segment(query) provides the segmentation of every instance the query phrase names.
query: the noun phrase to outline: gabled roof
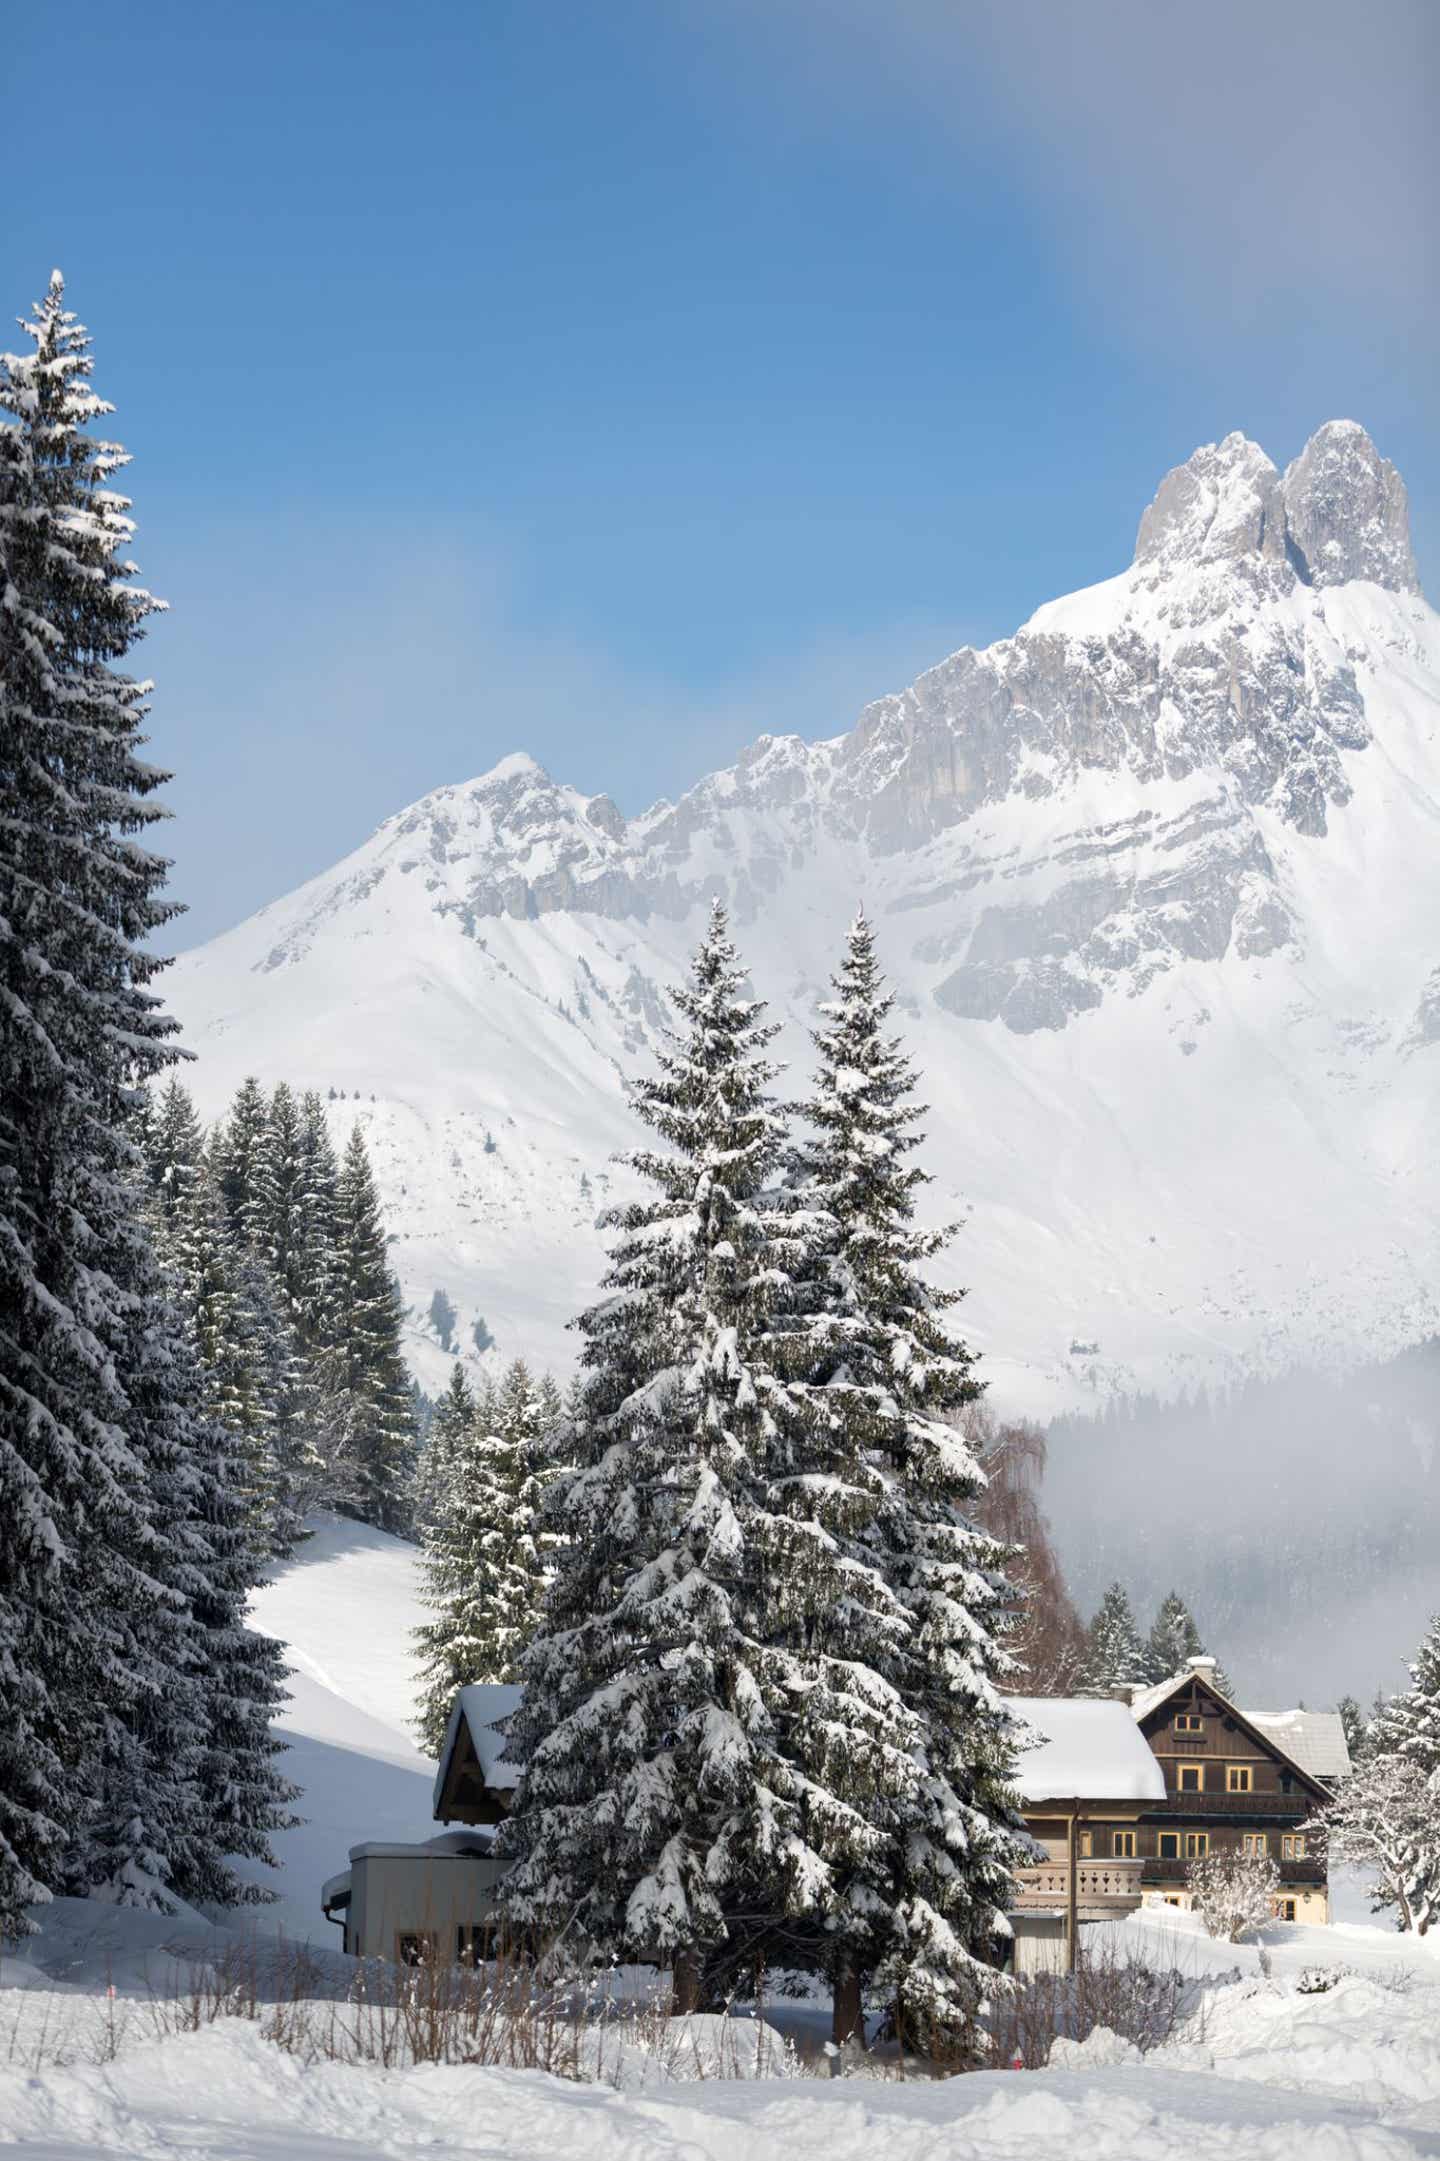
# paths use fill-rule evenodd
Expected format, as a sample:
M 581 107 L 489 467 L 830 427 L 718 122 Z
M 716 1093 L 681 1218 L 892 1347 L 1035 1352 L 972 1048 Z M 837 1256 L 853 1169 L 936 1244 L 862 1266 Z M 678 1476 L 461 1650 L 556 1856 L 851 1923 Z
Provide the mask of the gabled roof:
M 1353 1769 L 1343 1724 L 1337 1712 L 1297 1709 L 1276 1712 L 1246 1711 L 1245 1717 L 1302 1768 L 1318 1779 L 1342 1779 L 1349 1776 Z
M 1016 1779 L 1026 1804 L 1065 1800 L 1157 1802 L 1165 1800 L 1164 1776 L 1130 1709 L 1124 1703 L 1096 1699 L 1011 1697 L 1003 1700 L 1030 1731 L 1030 1745 L 1021 1744 Z
M 1301 1761 L 1288 1746 L 1282 1732 L 1266 1728 L 1253 1715 L 1243 1711 L 1227 1698 L 1215 1684 L 1212 1665 L 1193 1666 L 1152 1687 L 1134 1692 L 1129 1713 L 1138 1726 L 1163 1707 L 1170 1698 L 1194 1684 L 1199 1684 L 1258 1746 L 1284 1761 L 1321 1800 L 1334 1798 L 1319 1782 L 1321 1774 Z
M 438 1819 L 448 1775 L 463 1730 L 467 1734 L 486 1787 L 496 1792 L 512 1792 L 519 1782 L 519 1769 L 504 1759 L 504 1738 L 494 1728 L 519 1708 L 522 1692 L 517 1684 L 480 1683 L 467 1686 L 457 1691 L 440 1757 L 433 1793 L 433 1810 Z

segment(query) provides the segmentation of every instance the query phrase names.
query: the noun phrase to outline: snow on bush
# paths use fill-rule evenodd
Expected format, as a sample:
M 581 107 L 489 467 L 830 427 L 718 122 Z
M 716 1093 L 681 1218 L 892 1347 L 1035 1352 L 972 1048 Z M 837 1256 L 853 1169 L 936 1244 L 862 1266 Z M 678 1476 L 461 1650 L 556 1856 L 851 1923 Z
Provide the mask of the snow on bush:
M 1209 1935 L 1236 1944 L 1273 1916 L 1275 1896 L 1280 1884 L 1279 1870 L 1268 1854 L 1249 1854 L 1234 1850 L 1215 1852 L 1191 1864 L 1187 1880 L 1197 1910 Z
M 1423 1764 L 1399 1752 L 1370 1755 L 1348 1779 L 1320 1825 L 1333 1856 L 1370 1870 L 1375 1877 L 1374 1910 L 1394 1910 L 1398 1928 L 1424 1937 L 1440 1911 L 1440 1771 L 1427 1772 Z

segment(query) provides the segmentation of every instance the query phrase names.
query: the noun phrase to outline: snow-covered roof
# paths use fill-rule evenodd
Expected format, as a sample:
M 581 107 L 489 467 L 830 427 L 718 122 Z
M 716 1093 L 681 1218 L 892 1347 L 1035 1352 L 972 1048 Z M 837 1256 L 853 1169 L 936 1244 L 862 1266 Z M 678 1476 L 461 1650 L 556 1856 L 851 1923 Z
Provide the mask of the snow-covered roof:
M 351 1873 L 348 1869 L 328 1879 L 323 1883 L 321 1893 L 321 1908 L 327 1915 L 333 1910 L 348 1905 L 351 1897 L 352 1885 Z
M 511 1791 L 519 1784 L 519 1769 L 504 1759 L 504 1738 L 493 1728 L 516 1711 L 521 1701 L 521 1688 L 515 1684 L 481 1683 L 468 1685 L 457 1692 L 440 1755 L 433 1795 L 434 1812 L 438 1814 L 453 1754 L 463 1724 L 468 1731 L 486 1786 L 496 1791 Z
M 362 1860 L 385 1858 L 437 1858 L 490 1855 L 493 1845 L 493 1827 L 482 1826 L 472 1829 L 447 1832 L 423 1842 L 368 1841 L 349 1848 L 349 1858 L 352 1864 Z
M 1181 1682 L 1194 1678 L 1190 1673 L 1171 1676 L 1159 1683 L 1143 1688 L 1137 1688 L 1132 1691 L 1129 1714 L 1137 1721 L 1141 1721 L 1162 1703 Z
M 1291 1760 L 1316 1779 L 1337 1779 L 1349 1776 L 1353 1768 L 1341 1719 L 1337 1712 L 1297 1709 L 1274 1712 L 1244 1710 L 1241 1716 L 1275 1742 Z
M 1165 1799 L 1164 1776 L 1129 1707 L 1121 1702 L 1091 1699 L 1011 1697 L 1006 1702 L 1035 1737 L 1031 1745 L 1022 1747 L 1018 1764 L 1018 1785 L 1026 1803 L 1068 1799 L 1155 1802 Z

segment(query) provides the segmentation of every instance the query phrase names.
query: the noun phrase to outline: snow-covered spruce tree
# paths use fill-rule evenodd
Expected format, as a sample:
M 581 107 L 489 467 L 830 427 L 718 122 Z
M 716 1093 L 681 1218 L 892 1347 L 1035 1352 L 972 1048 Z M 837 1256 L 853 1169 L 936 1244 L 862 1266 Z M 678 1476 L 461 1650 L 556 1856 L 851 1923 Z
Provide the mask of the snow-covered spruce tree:
M 386 1238 L 362 1130 L 356 1125 L 345 1151 L 337 1183 L 335 1207 L 334 1374 L 343 1399 L 340 1408 L 355 1485 L 354 1513 L 381 1529 L 402 1533 L 409 1526 L 415 1451 L 414 1413 L 409 1381 L 400 1348 L 403 1309 L 398 1285 L 389 1265 Z
M 271 1724 L 285 1697 L 284 1646 L 245 1627 L 245 1606 L 256 1575 L 249 1495 L 224 1427 L 191 1408 L 207 1391 L 179 1315 L 153 1280 L 150 1297 L 136 1301 L 136 1334 L 125 1360 L 131 1413 L 146 1431 L 150 1544 L 146 1576 L 127 1620 L 138 1648 L 148 1652 L 149 1680 L 121 1726 L 110 1720 L 107 1755 L 79 1766 L 91 1808 L 83 1840 L 73 1849 L 65 1888 L 82 1893 L 100 1886 L 122 1903 L 167 1908 L 177 1899 L 228 1906 L 267 1900 L 273 1894 L 241 1878 L 232 1863 L 240 1856 L 273 1865 L 272 1834 L 295 1820 L 288 1808 L 298 1791 L 276 1769 L 282 1746 Z
M 785 1218 L 764 1200 L 780 1162 L 784 1128 L 767 1092 L 774 1073 L 761 1007 L 744 993 L 742 971 L 719 905 L 674 1002 L 683 1025 L 631 1099 L 660 1144 L 629 1159 L 651 1192 L 607 1217 L 614 1235 L 603 1300 L 580 1317 L 584 1384 L 565 1447 L 575 1465 L 556 1504 L 564 1560 L 520 1672 L 526 1693 L 508 1744 L 525 1775 L 501 1841 L 513 1860 L 504 1895 L 516 1927 L 606 1955 L 656 1957 L 674 1966 L 676 2007 L 690 2008 L 706 1951 L 722 1942 L 741 1893 L 760 1912 L 809 1911 L 824 1894 L 826 1869 L 803 1835 L 800 1786 L 779 1741 L 803 1678 L 792 1655 L 769 1648 L 767 1431 L 779 1385 L 761 1364 L 773 1302 L 784 1289 Z
M 1146 1647 L 1139 1634 L 1129 1595 L 1118 1580 L 1107 1589 L 1087 1632 L 1086 1658 L 1081 1678 L 1082 1692 L 1093 1695 L 1108 1695 L 1143 1685 L 1147 1678 Z
M 255 1170 L 255 1200 L 250 1212 L 253 1241 L 270 1274 L 281 1310 L 292 1327 L 298 1325 L 303 1308 L 305 1242 L 304 1231 L 304 1133 L 301 1107 L 288 1083 L 278 1083 L 269 1102 Z
M 425 1543 L 421 1598 L 435 1617 L 415 1632 L 422 1660 L 422 1697 L 418 1729 L 428 1753 L 438 1754 L 456 1689 L 474 1682 L 515 1680 L 521 1654 L 534 1633 L 543 1578 L 538 1536 L 535 1450 L 540 1432 L 541 1396 L 522 1362 L 513 1364 L 502 1383 L 477 1405 L 457 1364 L 432 1426 L 432 1447 L 438 1438 L 441 1456 L 434 1475 L 440 1496 L 437 1520 Z
M 206 1669 L 186 1666 L 185 1554 L 158 1501 L 172 1451 L 189 1447 L 202 1492 L 216 1481 L 186 1359 L 171 1354 L 172 1328 L 149 1250 L 136 1133 L 142 1087 L 173 1061 L 172 1028 L 149 985 L 162 965 L 148 940 L 176 911 L 162 896 L 165 866 L 137 837 L 163 813 L 151 798 L 163 776 L 139 759 L 146 689 L 119 668 L 155 604 L 130 582 L 128 505 L 110 485 L 125 456 L 85 431 L 108 408 L 91 392 L 88 338 L 65 306 L 58 274 L 28 328 L 35 351 L 0 358 L 0 761 L 6 820 L 0 859 L 0 1536 L 0 1937 L 26 1932 L 25 1908 L 58 1884 L 86 1884 L 137 1858 L 136 1880 L 172 1870 L 181 1833 L 166 1788 L 197 1796 L 198 1784 L 152 1739 L 148 1712 L 188 1669 L 198 1681 L 185 1709 L 207 1731 L 218 1703 Z M 112 1837 L 96 1819 L 97 1782 L 108 1768 L 114 1793 L 147 1794 L 153 1816 Z M 270 1705 L 260 1686 L 250 1697 L 263 1719 Z M 200 1495 L 180 1520 L 203 1515 Z
M 1359 1701 L 1352 1695 L 1341 1696 L 1335 1709 L 1340 1720 L 1352 1766 L 1357 1766 L 1369 1752 L 1368 1721 Z
M 806 1780 L 805 1830 L 832 1873 L 820 1955 L 835 1984 L 837 2039 L 859 2029 L 862 1975 L 890 1997 L 898 2027 L 916 2041 L 964 2045 L 1008 1929 L 1005 1913 L 1019 1852 L 1013 1723 L 997 1692 L 1010 1664 L 1002 1643 L 1014 1597 L 1004 1575 L 1005 1548 L 970 1517 L 985 1480 L 956 1414 L 980 1395 L 969 1352 L 948 1325 L 960 1293 L 938 1291 L 922 1273 L 951 1235 L 917 1227 L 914 1202 L 927 1177 L 914 1158 L 922 1144 L 915 1072 L 892 1028 L 893 1005 L 863 913 L 852 924 L 832 1000 L 821 1009 L 814 1093 L 799 1109 L 814 1138 L 798 1152 L 795 1218 L 800 1295 L 776 1316 L 777 1365 L 800 1384 L 808 1415 L 778 1430 L 776 1506 L 788 1516 L 801 1564 L 789 1569 L 788 1638 L 804 1656 L 806 1686 L 785 1726 L 783 1746 Z
M 166 1234 L 184 1208 L 187 1195 L 198 1173 L 204 1150 L 203 1134 L 193 1101 L 173 1074 L 157 1097 L 147 1096 L 143 1140 L 143 1151 L 155 1220 L 163 1249 Z
M 414 1514 L 416 1534 L 428 1549 L 445 1516 L 448 1507 L 459 1438 L 469 1430 L 476 1416 L 476 1397 L 462 1363 L 457 1359 L 452 1367 L 450 1379 L 431 1416 L 418 1457 L 414 1489 Z
M 1428 1776 L 1440 1769 L 1440 1615 L 1433 1619 L 1409 1667 L 1411 1686 L 1389 1699 L 1374 1720 L 1367 1739 L 1370 1752 L 1382 1756 L 1397 1756 L 1414 1764 Z
M 280 1325 L 251 1255 L 230 1233 L 217 1179 L 206 1162 L 171 1230 L 168 1257 L 174 1296 L 200 1375 L 206 1411 L 226 1432 L 237 1502 L 257 1565 L 276 1548 L 280 1482 L 274 1433 L 277 1417 L 274 1356 L 266 1353 Z
M 1145 1647 L 1145 1679 L 1152 1683 L 1159 1683 L 1185 1671 L 1193 1658 L 1207 1655 L 1205 1644 L 1188 1606 L 1178 1592 L 1172 1590 L 1161 1603 Z M 1214 1685 L 1227 1700 L 1233 1700 L 1232 1684 L 1217 1661 L 1214 1671 Z
M 231 1230 L 258 1250 L 264 1250 L 264 1228 L 273 1211 L 268 1184 L 270 1174 L 269 1137 L 269 1106 L 258 1080 L 251 1075 L 241 1083 L 226 1119 L 212 1132 L 209 1147 Z

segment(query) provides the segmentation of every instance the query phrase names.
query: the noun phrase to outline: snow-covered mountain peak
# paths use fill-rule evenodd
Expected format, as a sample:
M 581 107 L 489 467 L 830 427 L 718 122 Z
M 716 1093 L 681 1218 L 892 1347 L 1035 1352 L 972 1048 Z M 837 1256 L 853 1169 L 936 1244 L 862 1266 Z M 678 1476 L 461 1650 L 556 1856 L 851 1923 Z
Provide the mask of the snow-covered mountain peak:
M 958 651 L 824 741 L 762 735 L 729 766 L 628 820 L 611 800 L 566 786 L 521 752 L 398 813 L 342 864 L 176 966 L 172 997 L 195 1050 L 202 1109 L 214 1114 L 247 1071 L 337 1093 L 336 1121 L 367 1121 L 419 1338 L 437 1286 L 506 1350 L 565 1360 L 560 1320 L 594 1292 L 606 1158 L 635 1138 L 620 1083 L 658 1044 L 666 1003 L 713 893 L 722 894 L 803 1072 L 806 1024 L 857 898 L 871 911 L 933 1099 L 937 1214 L 974 1210 L 955 1272 L 976 1286 L 967 1322 L 1024 1402 L 1066 1401 L 1084 1384 L 1158 1386 L 1350 1344 L 1386 1352 L 1440 1325 L 1440 1136 L 1428 1060 L 1440 1056 L 1440 623 L 1417 592 L 1400 478 L 1354 423 L 1330 422 L 1284 473 L 1242 433 L 1203 447 L 1165 478 L 1142 521 L 1135 562 L 1106 581 L 1042 608 L 1011 638 Z M 438 1345 L 426 1343 L 421 1368 L 441 1379 Z

